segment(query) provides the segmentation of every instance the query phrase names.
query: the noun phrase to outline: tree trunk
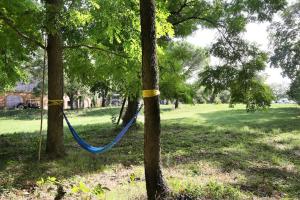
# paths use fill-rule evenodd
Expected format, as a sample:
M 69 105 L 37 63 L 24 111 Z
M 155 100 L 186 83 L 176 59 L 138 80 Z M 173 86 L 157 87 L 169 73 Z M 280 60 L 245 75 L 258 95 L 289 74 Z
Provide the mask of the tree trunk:
M 177 109 L 179 106 L 179 99 L 177 97 L 174 104 L 175 105 L 175 109 Z
M 211 95 L 211 96 L 209 100 L 210 103 L 215 103 L 216 95 L 214 91 Z
M 47 0 L 46 2 L 47 22 L 49 23 L 50 27 L 46 30 L 50 31 L 47 33 L 48 37 L 47 43 L 48 43 L 47 49 L 48 59 L 48 96 L 49 100 L 63 100 L 63 49 L 62 38 L 60 30 L 52 30 L 54 26 L 52 25 L 59 23 L 56 21 L 52 21 L 58 18 L 62 4 L 62 0 Z M 63 117 L 62 113 L 63 105 L 62 103 L 61 105 L 49 106 L 48 111 L 48 122 L 47 137 L 46 152 L 49 156 L 53 158 L 62 157 L 65 153 L 63 138 Z
M 136 113 L 138 109 L 139 103 L 139 98 L 137 97 L 128 97 L 128 103 L 127 108 L 124 115 L 122 119 L 122 126 L 126 126 L 127 123 L 133 118 Z
M 118 126 L 120 122 L 120 121 L 122 117 L 123 111 L 125 106 L 126 100 L 126 98 L 127 100 L 126 95 L 123 100 L 121 108 L 118 119 L 117 124 Z
M 106 107 L 106 95 L 102 95 L 101 107 Z
M 73 93 L 70 93 L 69 97 L 70 101 L 70 109 L 73 110 L 74 110 L 74 97 Z
M 82 108 L 84 108 L 83 103 L 83 96 L 80 96 L 79 99 L 79 106 L 80 110 Z
M 144 98 L 144 111 L 145 115 L 144 134 L 144 159 L 146 183 L 147 195 L 149 200 L 162 199 L 168 190 L 162 175 L 160 159 L 160 135 L 161 131 L 160 122 L 160 117 L 159 96 L 150 97 Z M 159 78 L 157 65 L 156 48 L 156 40 L 155 17 L 155 0 L 140 0 L 141 30 L 142 56 L 143 90 L 148 90 L 159 89 L 158 82 Z
M 101 90 L 101 99 L 102 97 L 101 107 L 106 107 L 107 106 L 107 102 L 108 98 L 107 100 L 108 92 L 108 88 Z

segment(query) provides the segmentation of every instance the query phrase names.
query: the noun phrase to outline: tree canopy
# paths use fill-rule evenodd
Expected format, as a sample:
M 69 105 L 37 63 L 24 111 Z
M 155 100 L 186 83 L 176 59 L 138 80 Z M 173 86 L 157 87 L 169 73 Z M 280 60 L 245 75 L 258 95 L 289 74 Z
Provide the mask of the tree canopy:
M 160 82 L 160 87 L 161 93 L 163 98 L 170 100 L 179 100 L 186 103 L 193 103 L 194 91 L 188 81 L 196 81 L 195 79 L 198 72 L 202 70 L 207 63 L 208 52 L 204 49 L 194 46 L 186 42 L 170 42 L 167 46 L 160 49 L 159 56 Z

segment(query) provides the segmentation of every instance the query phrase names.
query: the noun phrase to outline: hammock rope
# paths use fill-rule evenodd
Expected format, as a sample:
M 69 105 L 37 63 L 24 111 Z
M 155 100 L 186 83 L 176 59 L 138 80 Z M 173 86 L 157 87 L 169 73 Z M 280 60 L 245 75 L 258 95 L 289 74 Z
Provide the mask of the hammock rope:
M 118 143 L 127 132 L 132 125 L 135 121 L 143 105 L 141 105 L 138 110 L 136 114 L 134 116 L 126 125 L 121 131 L 114 139 L 114 140 L 104 146 L 98 146 L 100 147 L 93 146 L 89 144 L 84 140 L 80 137 L 71 124 L 66 115 L 63 111 L 63 114 L 64 118 L 73 137 L 80 146 L 87 151 L 91 153 L 96 154 L 107 152 L 109 150 Z

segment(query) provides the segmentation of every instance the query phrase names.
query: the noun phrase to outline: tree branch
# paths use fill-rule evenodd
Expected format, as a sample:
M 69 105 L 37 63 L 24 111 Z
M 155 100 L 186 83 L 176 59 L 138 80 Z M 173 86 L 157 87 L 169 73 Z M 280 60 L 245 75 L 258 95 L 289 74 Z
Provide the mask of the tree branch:
M 131 58 L 125 55 L 121 54 L 120 54 L 116 52 L 110 51 L 106 49 L 96 46 L 93 46 L 85 44 L 76 44 L 74 45 L 64 46 L 63 48 L 69 49 L 78 48 L 85 48 L 95 50 L 101 51 L 111 54 L 124 58 Z
M 173 26 L 175 26 L 181 23 L 183 23 L 190 20 L 195 19 L 205 21 L 216 27 L 219 26 L 223 25 L 219 23 L 214 21 L 207 18 L 197 16 L 193 15 L 194 16 L 190 16 L 182 19 L 178 21 L 172 23 Z
M 46 48 L 44 44 L 35 39 L 34 38 L 27 35 L 18 29 L 17 27 L 12 20 L 7 17 L 0 11 L 0 19 L 2 19 L 4 23 L 16 32 L 18 36 L 19 35 L 22 38 L 34 44 L 43 49 L 45 49 Z
M 177 11 L 173 11 L 169 13 L 173 15 L 178 15 L 184 8 L 188 6 L 187 1 L 188 0 L 184 0 L 184 3 L 180 5 L 179 9 Z

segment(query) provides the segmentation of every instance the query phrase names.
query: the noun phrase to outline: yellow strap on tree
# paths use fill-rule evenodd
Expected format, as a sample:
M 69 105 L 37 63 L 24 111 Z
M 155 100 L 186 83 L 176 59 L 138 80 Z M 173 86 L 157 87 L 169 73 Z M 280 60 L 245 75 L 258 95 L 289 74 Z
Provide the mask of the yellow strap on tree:
M 143 96 L 144 98 L 153 97 L 160 95 L 160 91 L 155 89 L 153 90 L 143 90 Z
M 48 106 L 58 106 L 63 105 L 64 100 L 48 100 Z

